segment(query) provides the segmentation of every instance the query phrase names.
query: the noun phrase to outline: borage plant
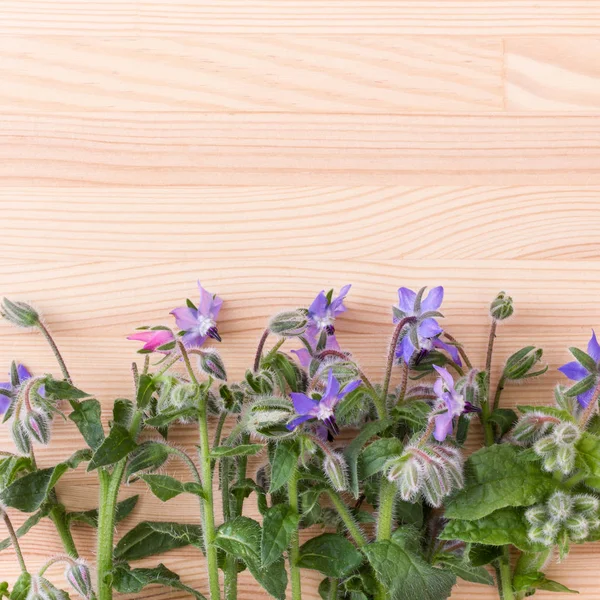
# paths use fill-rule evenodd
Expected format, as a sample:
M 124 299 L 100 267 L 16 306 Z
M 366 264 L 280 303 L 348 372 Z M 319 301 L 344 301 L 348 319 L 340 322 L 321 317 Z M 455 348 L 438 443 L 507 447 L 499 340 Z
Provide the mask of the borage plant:
M 541 349 L 526 347 L 509 357 L 492 396 L 491 371 L 496 325 L 513 314 L 512 300 L 502 293 L 491 304 L 492 323 L 485 367 L 474 368 L 462 346 L 439 325 L 443 288 L 415 292 L 401 287 L 382 383 L 372 384 L 349 352 L 341 348 L 335 336 L 335 319 L 344 312 L 348 285 L 337 294 L 320 292 L 310 306 L 276 314 L 261 337 L 253 366 L 241 382 L 227 383 L 223 360 L 207 342 L 221 339 L 216 326 L 222 300 L 200 287 L 200 301 L 172 310 L 177 330 L 164 326 L 142 327 L 128 339 L 143 342 L 144 366 L 133 365 L 133 400 L 116 399 L 108 429 L 102 424 L 100 402 L 74 385 L 56 345 L 38 313 L 29 305 L 4 299 L 3 315 L 16 326 L 40 329 L 56 355 L 63 377 L 33 376 L 19 363 L 12 364 L 9 382 L 0 386 L 0 406 L 19 452 L 0 454 L 0 511 L 10 536 L 1 547 L 14 547 L 22 573 L 11 589 L 2 583 L 0 595 L 19 600 L 69 598 L 48 577 L 48 568 L 63 562 L 67 582 L 81 598 L 107 600 L 116 592 L 139 593 L 147 584 L 160 583 L 204 599 L 164 565 L 140 569 L 131 562 L 190 544 L 206 555 L 209 600 L 236 600 L 238 573 L 246 568 L 271 597 L 302 599 L 301 568 L 317 570 L 325 576 L 318 589 L 323 600 L 440 600 L 449 596 L 457 578 L 493 586 L 492 566 L 501 600 L 524 598 L 537 590 L 571 591 L 543 575 L 543 568 L 555 555 L 562 561 L 572 544 L 600 538 L 599 507 L 595 492 L 600 486 L 600 420 L 596 414 L 600 384 L 600 346 L 593 335 L 587 353 L 572 347 L 575 360 L 560 369 L 576 384 L 556 389 L 556 406 L 519 406 L 520 415 L 499 405 L 504 386 L 544 374 Z M 115 525 L 132 512 L 138 496 L 117 502 L 122 484 L 142 480 L 163 503 L 181 494 L 192 494 L 200 502 L 197 523 L 140 522 L 114 543 Z M 54 489 L 62 474 L 83 464 L 99 475 L 99 510 L 69 512 Z M 56 466 L 38 468 L 33 446 L 49 444 L 52 419 L 58 415 L 73 422 L 87 446 Z M 45 517 L 52 519 L 64 546 L 64 554 L 51 558 L 36 574 L 29 571 L 18 540 Z M 75 521 L 97 529 L 97 556 L 92 568 L 80 558 L 70 530 Z M 195 457 L 169 441 L 172 426 L 194 422 L 200 436 Z M 464 460 L 463 448 L 473 416 L 483 424 L 485 447 Z M 164 474 L 169 459 L 180 460 L 189 472 L 188 482 Z M 244 515 L 244 501 L 254 494 L 262 522 Z M 10 508 L 32 514 L 17 531 L 11 525 Z M 223 523 L 216 524 L 214 488 L 219 486 Z M 310 528 L 311 537 L 301 545 L 300 531 Z M 208 417 L 216 420 L 214 435 L 209 437 Z M 390 386 L 397 369 L 399 384 Z

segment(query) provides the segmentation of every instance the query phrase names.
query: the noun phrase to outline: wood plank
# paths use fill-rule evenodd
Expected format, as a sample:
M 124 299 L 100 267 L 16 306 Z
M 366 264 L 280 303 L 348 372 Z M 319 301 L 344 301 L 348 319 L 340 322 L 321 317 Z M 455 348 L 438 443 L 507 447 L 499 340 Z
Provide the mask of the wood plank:
M 100 3 L 93 0 L 5 0 L 0 10 L 0 33 L 83 35 L 112 35 L 133 36 L 159 34 L 204 33 L 326 33 L 428 35 L 481 35 L 550 34 L 597 35 L 600 30 L 600 8 L 597 3 L 583 0 L 541 0 L 537 2 L 526 0 L 509 0 L 500 2 L 495 0 L 379 0 L 372 2 L 361 0 L 307 0 L 300 2 L 285 0 L 204 0 L 192 3 L 176 0 L 166 3 L 162 0 L 112 0 Z
M 420 38 L 375 35 L 363 36 L 296 36 L 205 35 L 195 36 L 128 38 L 110 37 L 0 36 L 0 108 L 46 112 L 100 110 L 113 111 L 195 111 L 391 113 L 411 111 L 488 111 L 502 108 L 502 41 L 498 39 L 466 38 Z
M 589 58 L 597 56 L 600 51 L 600 38 L 552 37 L 538 39 L 517 37 L 506 40 L 505 64 L 506 68 L 506 107 L 510 110 L 543 111 L 573 111 L 582 112 L 597 111 L 600 107 L 600 66 L 597 61 Z
M 211 113 L 124 113 L 29 114 L 7 113 L 0 116 L 0 185 L 27 186 L 82 186 L 289 185 L 540 185 L 600 184 L 600 118 L 592 116 L 498 114 L 491 116 L 451 115 L 332 115 Z
M 235 259 L 242 254 L 249 260 L 268 259 L 276 252 L 279 257 L 317 259 L 326 254 L 329 259 L 377 259 L 380 255 L 392 259 L 532 259 L 575 260 L 600 258 L 600 215 L 597 209 L 600 186 L 541 186 L 517 187 L 269 187 L 111 188 L 0 188 L 0 212 L 3 221 L 2 258 L 46 260 L 116 258 L 155 261 L 158 248 L 164 260 L 201 258 L 209 247 L 211 259 Z M 31 243 L 32 239 L 43 239 L 43 247 Z

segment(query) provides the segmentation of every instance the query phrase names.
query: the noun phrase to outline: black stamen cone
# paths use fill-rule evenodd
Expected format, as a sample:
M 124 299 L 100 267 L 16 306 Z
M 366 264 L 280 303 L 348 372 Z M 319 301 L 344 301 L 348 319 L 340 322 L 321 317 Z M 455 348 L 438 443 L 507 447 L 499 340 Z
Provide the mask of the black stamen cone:
M 220 342 L 222 341 L 222 340 L 218 332 L 216 327 L 212 326 L 207 332 L 207 335 L 212 338 Z

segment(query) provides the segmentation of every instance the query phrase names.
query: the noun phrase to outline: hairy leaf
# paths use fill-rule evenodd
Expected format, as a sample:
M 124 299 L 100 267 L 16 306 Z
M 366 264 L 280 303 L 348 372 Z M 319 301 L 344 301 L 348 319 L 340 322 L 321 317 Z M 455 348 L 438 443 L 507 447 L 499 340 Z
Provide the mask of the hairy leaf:
M 113 422 L 121 425 L 126 428 L 130 427 L 134 409 L 133 404 L 129 399 L 119 398 L 115 400 L 113 407 Z
M 117 503 L 115 514 L 115 523 L 118 523 L 125 519 L 134 509 L 139 499 L 139 495 L 135 495 Z M 66 515 L 68 520 L 82 522 L 95 528 L 98 526 L 98 509 L 94 509 L 86 511 L 71 512 Z
M 271 479 L 269 493 L 275 492 L 286 484 L 294 472 L 297 468 L 299 453 L 298 445 L 294 440 L 278 442 L 271 463 Z
M 152 376 L 143 373 L 139 378 L 137 389 L 136 401 L 138 409 L 142 410 L 146 408 L 150 402 L 153 394 L 156 390 L 156 386 Z
M 126 428 L 121 425 L 115 423 L 111 429 L 110 434 L 96 450 L 89 465 L 87 470 L 91 471 L 103 466 L 111 465 L 124 458 L 138 446 Z
M 234 447 L 222 446 L 214 447 L 211 452 L 211 456 L 214 458 L 232 457 L 239 456 L 245 456 L 254 455 L 260 452 L 265 447 L 261 444 L 242 444 Z
M 88 397 L 91 395 L 77 388 L 67 381 L 65 380 L 57 380 L 50 377 L 44 378 L 45 399 L 56 401 L 69 400 L 77 400 Z
M 185 492 L 186 491 L 184 483 L 168 475 L 150 474 L 143 474 L 139 477 L 147 483 L 152 493 L 163 502 L 165 502 Z
M 46 499 L 49 493 L 69 467 L 66 463 L 60 463 L 56 466 L 51 468 L 34 471 L 15 480 L 6 488 L 0 492 L 0 504 L 17 509 L 23 512 L 33 512 L 37 510 Z
M 101 406 L 98 400 L 90 398 L 79 403 L 75 402 L 71 402 L 73 412 L 69 415 L 69 419 L 75 423 L 85 441 L 89 447 L 95 450 L 101 445 L 105 438 L 104 430 L 101 421 Z
M 326 533 L 311 539 L 301 546 L 298 566 L 316 570 L 327 576 L 340 578 L 346 576 L 360 565 L 363 559 L 362 555 L 348 539 L 338 534 Z
M 41 519 L 47 516 L 49 512 L 50 507 L 46 506 L 40 510 L 30 516 L 15 532 L 17 538 L 20 538 L 30 531 L 33 527 L 41 521 Z M 13 543 L 10 537 L 0 542 L 0 552 L 8 547 Z
M 486 585 L 494 586 L 494 579 L 484 566 L 474 566 L 467 561 L 454 555 L 447 554 L 437 558 L 438 561 L 457 576 L 466 581 Z
M 278 504 L 268 509 L 263 516 L 263 524 L 261 540 L 261 558 L 263 567 L 267 567 L 275 561 L 280 558 L 289 545 L 293 533 L 297 528 L 299 520 L 299 516 L 286 504 Z
M 24 573 L 20 575 L 20 576 L 14 586 L 10 595 L 10 600 L 25 600 L 28 598 L 31 586 L 31 575 L 28 573 Z
M 363 451 L 360 457 L 359 466 L 359 471 L 361 478 L 365 478 L 370 477 L 382 470 L 386 462 L 394 455 L 401 455 L 403 451 L 403 445 L 401 441 L 395 438 L 382 438 L 375 441 L 367 446 Z

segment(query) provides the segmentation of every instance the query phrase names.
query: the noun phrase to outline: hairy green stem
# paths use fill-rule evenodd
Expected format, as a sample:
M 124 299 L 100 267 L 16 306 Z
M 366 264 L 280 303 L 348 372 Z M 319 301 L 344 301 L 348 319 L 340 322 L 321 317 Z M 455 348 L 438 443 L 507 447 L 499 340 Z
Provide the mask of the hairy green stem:
M 11 521 L 8 515 L 4 510 L 0 509 L 0 513 L 4 521 L 5 525 L 7 529 L 12 542 L 13 547 L 19 563 L 21 571 L 23 574 L 28 572 L 25 564 L 23 556 L 17 536 Z
M 501 376 L 499 380 L 497 385 L 493 403 L 493 410 L 495 410 L 499 407 L 500 399 L 502 392 L 504 389 L 505 384 L 506 380 L 504 376 Z
M 49 516 L 54 524 L 59 535 L 65 551 L 70 557 L 75 559 L 79 557 L 72 534 L 71 533 L 68 521 L 67 521 L 65 508 L 61 505 L 58 505 L 51 509 Z
M 299 533 L 297 528 L 291 536 L 289 552 L 289 562 L 292 596 L 292 600 L 302 600 L 301 591 L 301 576 L 299 567 L 297 565 L 300 556 L 299 543 Z M 298 485 L 298 473 L 296 469 L 289 478 L 287 487 L 288 493 L 288 499 L 290 507 L 294 515 L 299 516 Z
M 379 499 L 377 526 L 377 541 L 390 540 L 392 531 L 394 511 L 394 506 L 397 490 L 395 483 L 389 481 L 384 475 L 381 480 Z
M 400 335 L 405 325 L 413 323 L 417 320 L 413 317 L 405 317 L 397 324 L 392 336 L 392 337 L 388 351 L 387 362 L 383 386 L 381 395 L 384 405 L 387 405 L 387 399 L 396 349 Z M 387 414 L 387 408 L 386 410 L 386 416 Z
M 491 414 L 489 396 L 490 398 L 490 392 L 491 370 L 493 349 L 497 326 L 497 322 L 494 318 L 491 325 L 486 356 L 486 384 L 485 397 L 481 399 L 481 409 L 480 417 L 484 432 L 485 445 L 490 446 L 494 444 L 495 440 L 492 425 L 489 421 Z
M 367 539 L 354 518 L 347 506 L 338 493 L 331 489 L 327 489 L 327 492 L 332 503 L 336 509 L 346 528 L 358 547 L 361 547 L 367 544 Z
M 267 328 L 263 333 L 259 341 L 256 352 L 253 367 L 253 371 L 255 372 L 259 370 L 263 350 L 267 339 L 271 331 Z
M 65 363 L 60 352 L 49 331 L 40 320 L 38 327 L 50 346 L 51 349 L 54 354 L 57 361 L 62 372 L 64 378 L 71 384 L 71 378 Z
M 510 561 L 509 546 L 502 546 L 502 555 L 498 560 L 497 582 L 501 600 L 514 600 L 514 593 L 512 583 L 512 575 Z

